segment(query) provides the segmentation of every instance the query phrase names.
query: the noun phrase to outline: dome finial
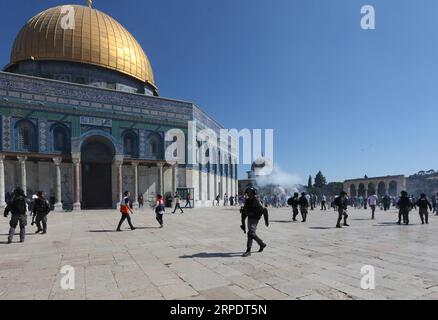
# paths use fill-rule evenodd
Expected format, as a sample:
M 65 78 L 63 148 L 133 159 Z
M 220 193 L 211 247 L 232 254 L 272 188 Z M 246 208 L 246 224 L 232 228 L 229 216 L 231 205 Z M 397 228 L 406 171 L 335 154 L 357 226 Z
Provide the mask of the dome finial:
M 93 0 L 88 0 L 88 5 L 91 9 L 92 8 Z

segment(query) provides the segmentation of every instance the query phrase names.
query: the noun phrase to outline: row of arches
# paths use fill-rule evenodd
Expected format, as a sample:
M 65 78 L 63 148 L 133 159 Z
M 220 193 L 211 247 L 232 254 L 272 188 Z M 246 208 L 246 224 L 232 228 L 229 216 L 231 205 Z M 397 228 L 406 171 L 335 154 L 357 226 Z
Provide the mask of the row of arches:
M 124 155 L 129 158 L 138 158 L 140 149 L 140 143 L 138 134 L 132 129 L 128 129 L 123 132 L 122 135 Z M 157 133 L 150 133 L 146 140 L 146 157 L 153 159 L 158 159 L 162 158 L 163 152 L 163 147 L 162 140 L 161 136 Z
M 16 150 L 20 152 L 27 152 L 31 153 L 39 151 L 38 142 L 39 144 L 37 127 L 32 121 L 25 119 L 16 122 L 15 126 L 16 146 Z M 66 154 L 71 153 L 71 138 L 70 129 L 64 123 L 55 123 L 49 128 L 51 137 L 51 146 L 50 151 Z M 140 143 L 138 135 L 134 130 L 129 129 L 124 131 L 122 135 L 124 155 L 130 158 L 138 158 L 139 156 Z M 161 136 L 157 133 L 151 133 L 146 140 L 146 156 L 150 158 L 158 159 L 162 157 L 163 149 Z
M 28 120 L 23 120 L 18 121 L 15 125 L 16 139 L 16 147 L 17 151 L 26 152 L 38 152 L 38 139 L 37 128 L 34 123 Z M 65 153 L 69 153 L 71 148 L 70 137 L 70 129 L 62 123 L 56 123 L 50 127 L 50 133 L 52 137 L 52 151 L 56 152 Z
M 359 196 L 366 197 L 374 193 L 380 197 L 384 197 L 386 195 L 392 196 L 394 197 L 398 195 L 398 185 L 396 181 L 391 181 L 388 185 L 382 181 L 378 183 L 371 182 L 367 184 L 361 183 L 357 186 L 354 184 L 350 184 L 350 197 L 357 197 Z

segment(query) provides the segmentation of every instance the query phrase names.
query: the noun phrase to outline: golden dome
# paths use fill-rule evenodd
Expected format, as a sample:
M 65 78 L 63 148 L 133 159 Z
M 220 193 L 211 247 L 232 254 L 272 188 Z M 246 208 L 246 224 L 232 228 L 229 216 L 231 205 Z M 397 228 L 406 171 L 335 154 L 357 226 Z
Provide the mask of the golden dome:
M 135 78 L 156 88 L 152 69 L 149 61 L 143 49 L 132 35 L 119 23 L 111 17 L 93 8 L 79 5 L 71 5 L 74 9 L 74 29 L 62 28 L 62 22 L 65 22 L 67 13 L 61 11 L 64 6 L 60 6 L 48 9 L 31 18 L 21 30 L 15 40 L 11 56 L 11 64 L 15 64 L 21 61 L 30 60 L 45 60 L 68 61 L 94 65 L 117 71 Z

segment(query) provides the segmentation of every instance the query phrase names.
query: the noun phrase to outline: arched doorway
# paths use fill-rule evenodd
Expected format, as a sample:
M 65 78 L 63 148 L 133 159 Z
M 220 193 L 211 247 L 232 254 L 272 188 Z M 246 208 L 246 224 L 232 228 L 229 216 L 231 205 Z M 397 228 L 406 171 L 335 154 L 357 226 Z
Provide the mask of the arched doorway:
M 362 182 L 361 184 L 360 182 L 358 190 L 358 195 L 364 197 L 366 197 L 365 186 Z
M 113 207 L 112 190 L 112 165 L 115 154 L 115 149 L 112 143 L 104 137 L 94 136 L 87 139 L 83 144 L 81 149 L 82 163 L 82 205 L 84 209 L 110 209 Z
M 378 197 L 382 198 L 383 197 L 387 194 L 386 186 L 384 182 L 380 182 L 378 185 L 378 188 L 377 193 Z
M 377 193 L 377 192 L 375 184 L 371 182 L 371 183 L 368 184 L 368 196 L 372 195 L 373 193 Z
M 351 197 L 355 197 L 357 196 L 357 192 L 356 187 L 353 183 L 350 187 L 350 195 Z
M 395 181 L 391 181 L 389 185 L 388 192 L 389 195 L 393 197 L 396 197 L 397 195 L 397 182 Z

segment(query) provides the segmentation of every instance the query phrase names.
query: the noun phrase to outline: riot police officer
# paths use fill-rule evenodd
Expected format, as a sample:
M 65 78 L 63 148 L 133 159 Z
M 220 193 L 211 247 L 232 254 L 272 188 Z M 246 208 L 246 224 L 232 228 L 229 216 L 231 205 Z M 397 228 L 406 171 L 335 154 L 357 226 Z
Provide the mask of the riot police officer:
M 302 218 L 302 222 L 305 223 L 307 220 L 308 211 L 309 205 L 309 201 L 307 196 L 305 192 L 304 191 L 301 195 L 301 196 L 298 201 Z
M 36 217 L 35 223 L 38 229 L 37 228 L 36 234 L 42 232 L 42 234 L 46 234 L 47 232 L 47 221 L 48 221 L 47 217 L 50 212 L 50 206 L 48 202 L 44 197 L 42 192 L 41 191 L 36 193 L 37 197 L 34 201 L 32 208 L 33 218 L 34 220 Z M 42 226 L 41 228 L 41 224 L 42 222 Z
M 288 200 L 288 204 L 292 207 L 293 212 L 293 216 L 292 220 L 295 222 L 298 220 L 296 219 L 299 213 L 299 208 L 298 210 L 299 202 L 299 195 L 298 193 L 294 193 L 294 196 Z
M 3 215 L 7 218 L 10 212 L 12 214 L 10 222 L 10 227 L 8 239 L 8 244 L 12 243 L 13 237 L 14 237 L 16 228 L 19 223 L 20 227 L 20 242 L 24 242 L 25 240 L 26 231 L 25 227 L 27 226 L 27 218 L 26 214 L 27 210 L 26 197 L 24 191 L 20 188 L 15 188 L 12 201 L 6 207 Z
M 407 225 L 409 225 L 409 212 L 413 209 L 413 205 L 406 191 L 401 191 L 401 196 L 398 202 L 399 214 L 399 219 L 397 223 L 397 224 L 401 225 L 401 221 L 403 217 L 403 223 Z
M 344 223 L 343 226 L 349 226 L 347 222 L 348 217 L 347 210 L 347 193 L 343 191 L 342 191 L 339 196 L 335 199 L 335 204 L 338 210 L 338 218 L 336 228 L 342 228 L 341 223 L 342 219 L 344 219 Z
M 244 206 L 241 210 L 241 218 L 242 222 L 241 229 L 246 233 L 248 229 L 247 235 L 248 239 L 247 244 L 247 251 L 243 255 L 243 257 L 247 257 L 251 256 L 251 252 L 253 241 L 256 241 L 260 248 L 259 252 L 263 252 L 267 245 L 258 237 L 256 233 L 258 224 L 262 216 L 264 217 L 266 227 L 269 227 L 269 217 L 267 209 L 262 206 L 256 196 L 258 191 L 252 187 L 251 187 L 246 190 L 247 198 Z M 247 224 L 248 228 L 246 229 L 245 223 L 247 218 L 248 218 Z

